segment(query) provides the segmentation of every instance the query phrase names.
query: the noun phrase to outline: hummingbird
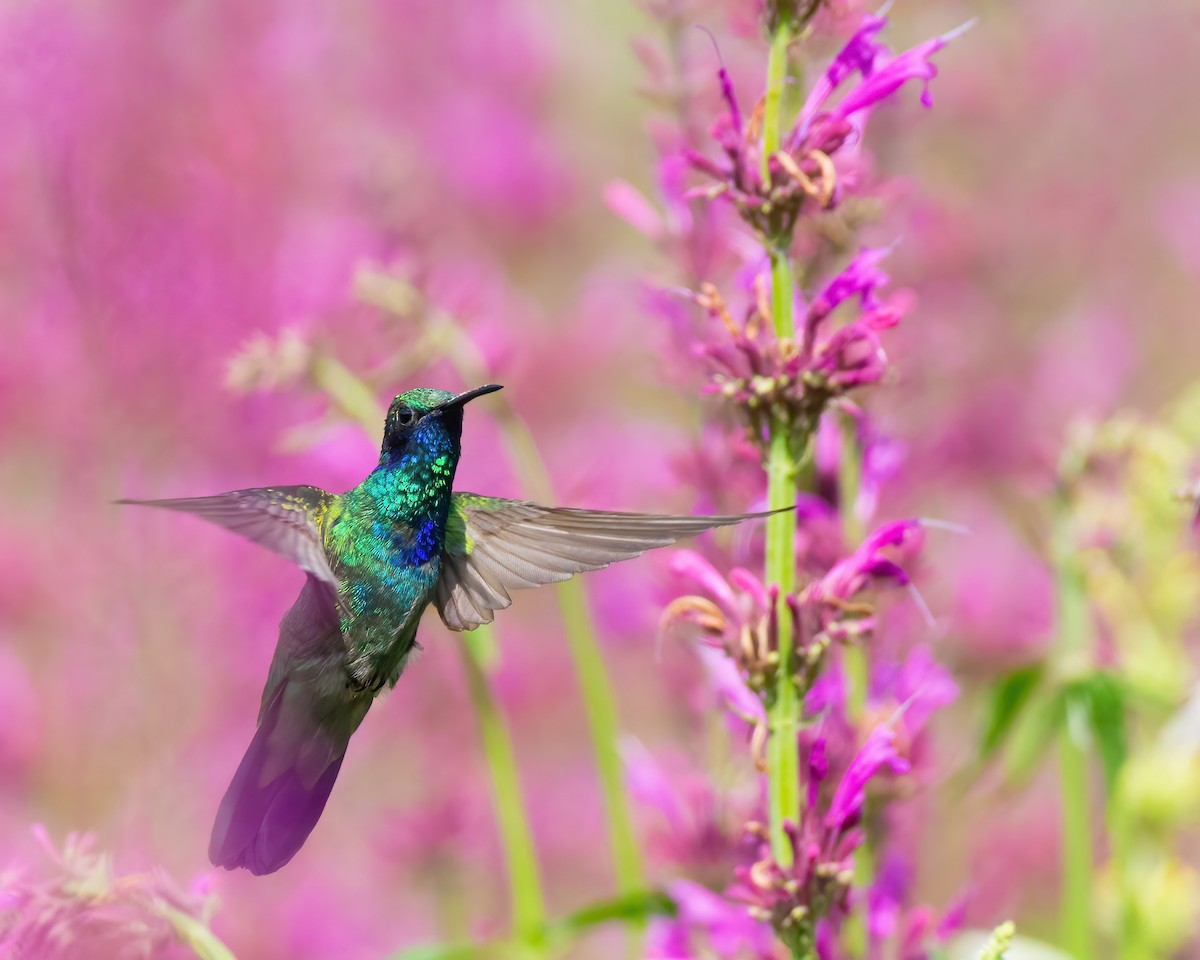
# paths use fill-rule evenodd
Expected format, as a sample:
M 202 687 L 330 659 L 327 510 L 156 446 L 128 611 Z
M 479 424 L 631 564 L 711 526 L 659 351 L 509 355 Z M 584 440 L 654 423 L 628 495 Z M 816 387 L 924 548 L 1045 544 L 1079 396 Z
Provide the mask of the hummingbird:
M 460 455 L 464 404 L 502 388 L 491 383 L 457 394 L 424 387 L 396 395 L 388 410 L 378 464 L 358 486 L 339 495 L 308 485 L 251 488 L 198 498 L 118 501 L 191 513 L 237 533 L 289 559 L 308 575 L 297 599 L 280 621 L 279 636 L 261 699 L 256 732 L 218 808 L 208 852 L 213 865 L 263 875 L 278 871 L 296 855 L 320 819 L 351 739 L 379 692 L 395 685 L 415 648 L 418 624 L 424 609 L 433 603 L 447 628 L 462 632 L 493 621 L 495 611 L 511 605 L 510 591 L 562 580 L 714 528 L 765 515 L 675 516 L 559 508 L 453 490 Z

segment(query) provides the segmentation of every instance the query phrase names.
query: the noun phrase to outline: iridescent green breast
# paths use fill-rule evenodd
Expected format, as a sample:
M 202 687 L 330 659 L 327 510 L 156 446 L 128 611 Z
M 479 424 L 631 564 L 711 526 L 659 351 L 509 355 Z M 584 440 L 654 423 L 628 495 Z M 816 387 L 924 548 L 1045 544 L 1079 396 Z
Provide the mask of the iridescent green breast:
M 430 602 L 439 577 L 454 464 L 450 451 L 435 451 L 400 465 L 381 465 L 358 487 L 339 498 L 337 507 L 329 511 L 322 529 L 326 552 L 342 585 L 341 594 L 347 610 L 343 623 L 351 674 L 365 686 L 394 682 L 415 640 L 415 626 L 425 606 Z

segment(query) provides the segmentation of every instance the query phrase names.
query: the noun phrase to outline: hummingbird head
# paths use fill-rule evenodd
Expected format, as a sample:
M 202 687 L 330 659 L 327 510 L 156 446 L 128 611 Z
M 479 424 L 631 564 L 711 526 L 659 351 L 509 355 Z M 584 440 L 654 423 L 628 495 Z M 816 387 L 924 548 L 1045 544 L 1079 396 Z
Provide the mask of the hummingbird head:
M 391 460 L 411 451 L 415 447 L 422 450 L 443 450 L 448 447 L 457 453 L 463 421 L 463 405 L 474 398 L 503 389 L 499 384 L 487 384 L 459 394 L 428 388 L 413 389 L 397 395 L 390 406 L 385 423 L 381 460 Z

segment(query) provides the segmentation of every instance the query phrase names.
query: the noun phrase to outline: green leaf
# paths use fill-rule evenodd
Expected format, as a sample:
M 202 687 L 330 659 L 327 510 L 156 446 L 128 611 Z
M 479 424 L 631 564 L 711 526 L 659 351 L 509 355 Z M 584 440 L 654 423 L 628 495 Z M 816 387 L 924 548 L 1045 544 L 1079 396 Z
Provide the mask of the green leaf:
M 550 944 L 560 947 L 572 942 L 592 928 L 609 922 L 636 923 L 654 916 L 675 916 L 676 905 L 667 895 L 659 891 L 646 890 L 590 904 L 563 918 L 550 922 L 545 929 L 546 939 Z M 425 945 L 407 949 L 393 955 L 390 960 L 498 960 L 504 958 L 519 960 L 541 952 L 528 944 L 493 942 L 480 944 Z
M 640 922 L 654 916 L 675 916 L 677 906 L 667 895 L 659 891 L 649 890 L 638 892 L 591 904 L 550 925 L 551 932 L 555 935 L 576 935 L 592 927 L 612 921 L 623 922 Z
M 1031 705 L 1029 709 L 1022 711 L 1014 722 L 1005 753 L 1005 766 L 1009 779 L 1018 783 L 1024 782 L 1032 775 L 1066 719 L 1066 698 L 1064 689 L 1056 689 L 1050 696 Z
M 993 685 L 980 748 L 980 760 L 987 760 L 1003 742 L 1010 732 L 1022 709 L 1027 705 L 1043 679 L 1045 668 L 1041 662 L 1015 670 L 1002 677 Z
M 1112 795 L 1117 776 L 1126 759 L 1127 745 L 1125 718 L 1126 696 L 1124 687 L 1116 677 L 1106 672 L 1097 672 L 1069 684 L 1066 691 L 1071 707 L 1079 709 L 1086 721 L 1088 731 L 1093 739 L 1104 771 L 1107 794 Z
M 424 945 L 403 950 L 393 955 L 391 960 L 486 960 L 491 960 L 508 955 L 506 944 L 480 944 Z

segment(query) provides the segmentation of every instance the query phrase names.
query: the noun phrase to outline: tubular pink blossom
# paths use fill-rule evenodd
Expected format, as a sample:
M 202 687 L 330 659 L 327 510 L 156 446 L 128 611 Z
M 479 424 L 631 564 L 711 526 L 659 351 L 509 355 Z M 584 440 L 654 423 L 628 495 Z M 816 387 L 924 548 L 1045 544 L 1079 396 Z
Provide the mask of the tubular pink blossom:
M 656 241 L 664 236 L 664 225 L 662 216 L 639 190 L 625 180 L 614 180 L 606 184 L 603 191 L 604 201 L 609 210 L 645 235 Z
M 694 551 L 682 549 L 673 554 L 670 564 L 670 572 L 689 578 L 709 594 L 722 608 L 727 615 L 734 616 L 738 615 L 738 605 L 733 593 L 726 581 L 709 561 Z
M 826 69 L 811 91 L 800 113 L 801 117 L 813 117 L 835 90 L 855 71 L 866 77 L 874 71 L 876 60 L 887 55 L 887 47 L 875 39 L 888 23 L 887 17 L 865 14 L 859 28 Z
M 844 301 L 855 295 L 860 296 L 863 308 L 870 309 L 877 305 L 876 289 L 890 284 L 890 276 L 878 266 L 893 248 L 889 247 L 864 247 L 851 261 L 844 270 L 831 280 L 807 308 L 808 323 L 816 324 Z
M 713 688 L 727 703 L 733 711 L 743 717 L 761 723 L 766 722 L 766 713 L 762 702 L 747 686 L 735 664 L 724 652 L 710 647 L 698 646 L 697 653 Z
M 919 520 L 904 520 L 883 525 L 870 534 L 853 554 L 835 565 L 826 576 L 806 589 L 805 594 L 813 599 L 846 601 L 864 587 L 868 580 L 876 578 L 891 579 L 904 586 L 910 581 L 900 567 L 880 554 L 884 548 L 908 545 L 921 536 L 922 527 Z
M 738 567 L 730 571 L 729 580 L 732 584 L 753 598 L 754 602 L 762 609 L 767 609 L 771 602 L 767 588 L 757 576 L 748 570 Z
M 623 759 L 627 787 L 631 795 L 640 803 L 658 810 L 673 830 L 682 830 L 685 824 L 685 814 L 676 788 L 670 778 L 647 749 L 635 740 L 628 739 L 622 742 L 621 754 Z
M 701 885 L 685 880 L 677 880 L 668 887 L 668 892 L 679 908 L 680 919 L 690 926 L 701 929 L 707 933 L 713 952 L 721 958 L 745 957 L 748 950 L 750 956 L 768 958 L 776 956 L 773 946 L 774 939 L 770 926 L 753 920 L 744 909 Z
M 858 822 L 865 799 L 865 785 L 880 771 L 886 769 L 894 773 L 906 773 L 910 766 L 899 754 L 894 745 L 895 733 L 889 725 L 879 725 L 872 732 L 846 771 L 836 790 L 825 818 L 825 826 L 835 834 L 844 832 Z

